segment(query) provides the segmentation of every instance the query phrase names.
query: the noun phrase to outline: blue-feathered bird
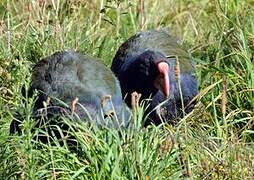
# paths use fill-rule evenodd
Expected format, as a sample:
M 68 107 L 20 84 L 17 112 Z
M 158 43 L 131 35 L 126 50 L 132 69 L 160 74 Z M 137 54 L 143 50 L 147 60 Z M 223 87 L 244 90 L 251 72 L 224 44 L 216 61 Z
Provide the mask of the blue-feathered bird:
M 123 96 L 127 104 L 131 107 L 131 93 L 135 91 L 141 94 L 141 100 L 151 98 L 150 105 L 147 112 L 152 111 L 145 123 L 145 125 L 152 123 L 159 124 L 163 121 L 169 121 L 182 116 L 183 112 L 187 113 L 193 109 L 195 102 L 190 103 L 193 98 L 198 94 L 198 83 L 195 74 L 195 67 L 192 59 L 189 53 L 180 46 L 176 38 L 171 35 L 165 30 L 150 30 L 148 31 L 140 32 L 131 37 L 120 46 L 113 60 L 111 69 L 120 81 Z M 163 101 L 167 101 L 161 107 L 156 110 L 153 109 Z M 177 80 L 179 76 L 180 84 L 180 88 Z M 181 100 L 181 96 L 180 89 L 182 93 L 182 102 Z M 184 104 L 184 111 L 183 111 L 182 104 Z

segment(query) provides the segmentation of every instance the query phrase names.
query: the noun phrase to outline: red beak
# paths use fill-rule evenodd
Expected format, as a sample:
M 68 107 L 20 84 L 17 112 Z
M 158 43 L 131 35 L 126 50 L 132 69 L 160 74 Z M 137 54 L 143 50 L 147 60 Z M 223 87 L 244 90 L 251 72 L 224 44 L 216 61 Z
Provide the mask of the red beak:
M 165 96 L 168 97 L 169 97 L 170 91 L 169 74 L 169 65 L 165 62 L 161 62 L 157 64 L 157 69 L 158 67 L 159 73 L 160 73 L 156 79 L 154 85 L 155 83 L 155 87 L 162 91 Z

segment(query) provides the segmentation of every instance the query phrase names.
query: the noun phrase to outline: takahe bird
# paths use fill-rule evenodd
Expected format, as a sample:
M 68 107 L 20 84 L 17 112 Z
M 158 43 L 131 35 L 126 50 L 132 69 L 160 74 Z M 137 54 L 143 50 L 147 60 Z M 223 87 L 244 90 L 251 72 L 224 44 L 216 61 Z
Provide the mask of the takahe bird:
M 128 106 L 131 106 L 131 93 L 135 91 L 141 94 L 141 100 L 151 98 L 151 102 L 148 109 L 151 111 L 158 105 L 163 102 L 165 102 L 162 108 L 152 111 L 145 123 L 145 125 L 152 123 L 159 124 L 163 121 L 169 121 L 174 119 L 183 115 L 183 112 L 187 113 L 193 109 L 195 102 L 190 103 L 194 96 L 198 95 L 198 83 L 195 77 L 195 67 L 192 59 L 189 53 L 181 47 L 177 41 L 177 38 L 174 37 L 165 30 L 149 30 L 147 31 L 141 32 L 134 35 L 121 45 L 114 58 L 112 64 L 111 69 L 117 77 L 119 79 L 123 96 Z M 180 75 L 180 89 L 178 84 L 177 77 Z M 184 111 L 183 111 L 182 104 L 184 104 Z M 182 96 L 180 92 L 181 88 Z
M 69 50 L 67 51 L 57 52 L 50 56 L 43 59 L 36 64 L 33 70 L 31 82 L 31 87 L 29 91 L 30 96 L 36 89 L 39 93 L 34 106 L 34 113 L 36 117 L 40 116 L 40 112 L 47 106 L 47 114 L 50 116 L 55 114 L 60 115 L 68 115 L 75 114 L 75 119 L 85 120 L 94 122 L 100 126 L 112 127 L 113 128 L 128 127 L 130 120 L 130 112 L 122 99 L 121 91 L 119 83 L 112 72 L 99 60 L 93 57 L 87 55 L 83 55 L 73 50 Z M 18 129 L 18 124 L 13 120 L 10 131 L 12 132 Z

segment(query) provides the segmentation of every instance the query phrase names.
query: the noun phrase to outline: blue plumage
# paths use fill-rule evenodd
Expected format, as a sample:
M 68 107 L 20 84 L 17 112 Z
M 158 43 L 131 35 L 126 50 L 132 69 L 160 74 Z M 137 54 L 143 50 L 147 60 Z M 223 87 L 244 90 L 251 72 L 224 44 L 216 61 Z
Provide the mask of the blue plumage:
M 195 104 L 195 101 L 191 101 L 198 93 L 198 83 L 195 74 L 195 67 L 192 59 L 189 53 L 182 48 L 174 37 L 164 30 L 151 30 L 135 34 L 124 43 L 121 46 L 118 50 L 113 60 L 111 69 L 119 79 L 123 95 L 127 104 L 131 106 L 131 93 L 135 91 L 142 94 L 141 100 L 147 99 L 151 97 L 150 104 L 146 113 L 149 114 L 148 118 L 145 122 L 145 126 L 151 123 L 159 124 L 163 121 L 172 122 L 170 121 L 183 115 L 183 111 L 188 114 L 192 110 Z M 180 81 L 181 87 L 180 90 L 176 76 L 178 72 L 177 73 L 176 68 L 180 69 Z M 183 98 L 184 110 L 182 108 L 182 103 L 180 93 L 181 88 Z M 163 105 L 155 109 L 161 102 Z M 176 66 L 178 61 L 179 67 Z

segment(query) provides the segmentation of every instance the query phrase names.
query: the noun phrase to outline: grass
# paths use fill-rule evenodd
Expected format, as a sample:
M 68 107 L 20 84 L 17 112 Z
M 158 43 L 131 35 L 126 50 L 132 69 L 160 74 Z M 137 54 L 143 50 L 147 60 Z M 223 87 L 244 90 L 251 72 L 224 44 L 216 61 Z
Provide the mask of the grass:
M 0 113 L 0 165 L 0 174 L 3 179 L 180 179 L 184 178 L 197 179 L 254 179 L 253 125 L 254 121 L 254 11 L 253 1 L 216 0 L 184 1 L 163 0 L 157 1 L 146 0 L 144 8 L 140 8 L 141 1 L 114 0 L 110 1 L 102 0 L 88 1 L 74 0 L 28 1 L 2 0 L 0 4 L 0 80 L 1 84 Z M 69 131 L 80 144 L 78 153 L 71 151 L 65 143 L 61 147 L 57 140 L 53 140 L 54 145 L 37 143 L 33 138 L 37 132 L 31 132 L 33 121 L 31 114 L 32 100 L 22 97 L 21 90 L 23 85 L 28 86 L 33 65 L 41 58 L 49 55 L 58 50 L 72 48 L 103 59 L 109 67 L 117 48 L 131 35 L 142 30 L 157 28 L 170 28 L 171 32 L 179 37 L 179 41 L 192 53 L 197 65 L 197 75 L 200 85 L 199 103 L 194 111 L 180 120 L 179 124 L 173 127 L 169 125 L 156 127 L 142 128 L 139 120 L 142 115 L 142 108 L 138 114 L 136 127 L 119 133 L 108 129 L 100 130 L 95 127 L 89 127 L 84 123 L 75 123 L 63 120 L 75 127 Z M 9 126 L 16 110 L 22 111 L 26 118 L 22 129 L 25 135 L 19 136 L 9 136 Z

